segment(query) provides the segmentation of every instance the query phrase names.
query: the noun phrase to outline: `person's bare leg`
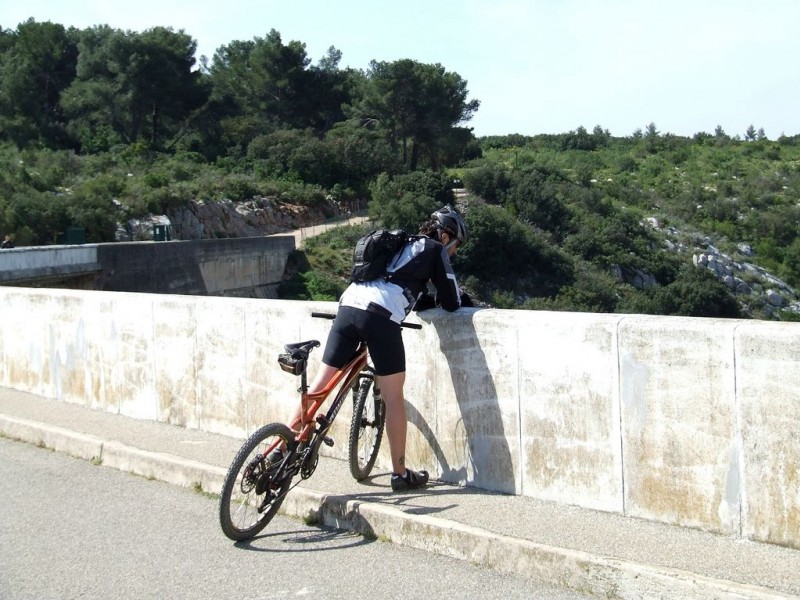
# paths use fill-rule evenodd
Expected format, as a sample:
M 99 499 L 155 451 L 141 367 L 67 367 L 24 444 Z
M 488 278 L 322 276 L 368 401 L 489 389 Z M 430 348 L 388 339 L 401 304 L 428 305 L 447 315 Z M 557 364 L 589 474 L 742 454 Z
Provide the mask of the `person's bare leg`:
M 393 472 L 399 475 L 403 475 L 406 469 L 405 462 L 406 437 L 407 433 L 407 418 L 403 390 L 405 378 L 405 372 L 384 376 L 378 376 L 378 382 L 386 407 L 386 430 L 392 462 Z
M 309 393 L 315 393 L 321 391 L 328 383 L 339 369 L 321 362 L 320 367 L 314 379 L 309 387 Z

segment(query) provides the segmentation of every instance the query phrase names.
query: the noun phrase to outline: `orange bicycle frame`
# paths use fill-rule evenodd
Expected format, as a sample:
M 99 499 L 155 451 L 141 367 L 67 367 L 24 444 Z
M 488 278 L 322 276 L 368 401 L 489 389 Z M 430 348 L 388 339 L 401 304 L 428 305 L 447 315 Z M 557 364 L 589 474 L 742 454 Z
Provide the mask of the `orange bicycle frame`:
M 300 441 L 307 441 L 316 420 L 317 413 L 332 392 L 339 386 L 339 391 L 331 407 L 332 411 L 328 413 L 329 424 L 333 421 L 338 411 L 341 400 L 348 392 L 361 372 L 367 366 L 367 347 L 362 343 L 354 356 L 345 366 L 338 370 L 322 390 L 309 394 L 305 372 L 303 372 L 301 390 L 301 417 L 293 421 L 290 425 L 292 430 L 298 431 L 296 439 Z

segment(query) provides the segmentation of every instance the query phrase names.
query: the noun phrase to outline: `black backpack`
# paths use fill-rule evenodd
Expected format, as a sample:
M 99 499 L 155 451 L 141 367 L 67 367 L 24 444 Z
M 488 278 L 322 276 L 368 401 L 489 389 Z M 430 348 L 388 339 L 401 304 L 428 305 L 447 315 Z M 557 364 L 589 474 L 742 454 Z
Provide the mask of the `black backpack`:
M 354 249 L 353 262 L 351 273 L 351 281 L 356 282 L 371 281 L 387 275 L 388 264 L 391 259 L 411 237 L 402 230 L 395 230 L 391 231 L 382 229 L 374 230 L 358 239 Z

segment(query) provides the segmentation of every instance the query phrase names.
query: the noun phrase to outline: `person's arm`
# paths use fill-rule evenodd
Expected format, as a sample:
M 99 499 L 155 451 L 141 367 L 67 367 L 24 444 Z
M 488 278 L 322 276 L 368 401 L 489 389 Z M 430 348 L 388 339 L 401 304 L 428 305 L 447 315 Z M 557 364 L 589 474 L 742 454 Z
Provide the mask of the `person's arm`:
M 461 307 L 461 293 L 446 250 L 443 246 L 439 245 L 440 253 L 432 260 L 432 267 L 431 280 L 436 290 L 436 304 L 451 313 Z

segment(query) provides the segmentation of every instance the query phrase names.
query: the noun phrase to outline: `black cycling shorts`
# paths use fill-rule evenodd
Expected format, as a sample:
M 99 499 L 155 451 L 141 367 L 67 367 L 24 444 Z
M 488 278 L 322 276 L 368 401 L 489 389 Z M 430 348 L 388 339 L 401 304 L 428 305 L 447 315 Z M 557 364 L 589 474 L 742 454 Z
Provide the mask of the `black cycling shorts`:
M 338 368 L 345 366 L 355 353 L 361 340 L 366 342 L 376 374 L 381 376 L 405 372 L 405 354 L 400 325 L 383 314 L 355 308 L 340 306 L 327 340 L 322 360 L 325 364 Z

